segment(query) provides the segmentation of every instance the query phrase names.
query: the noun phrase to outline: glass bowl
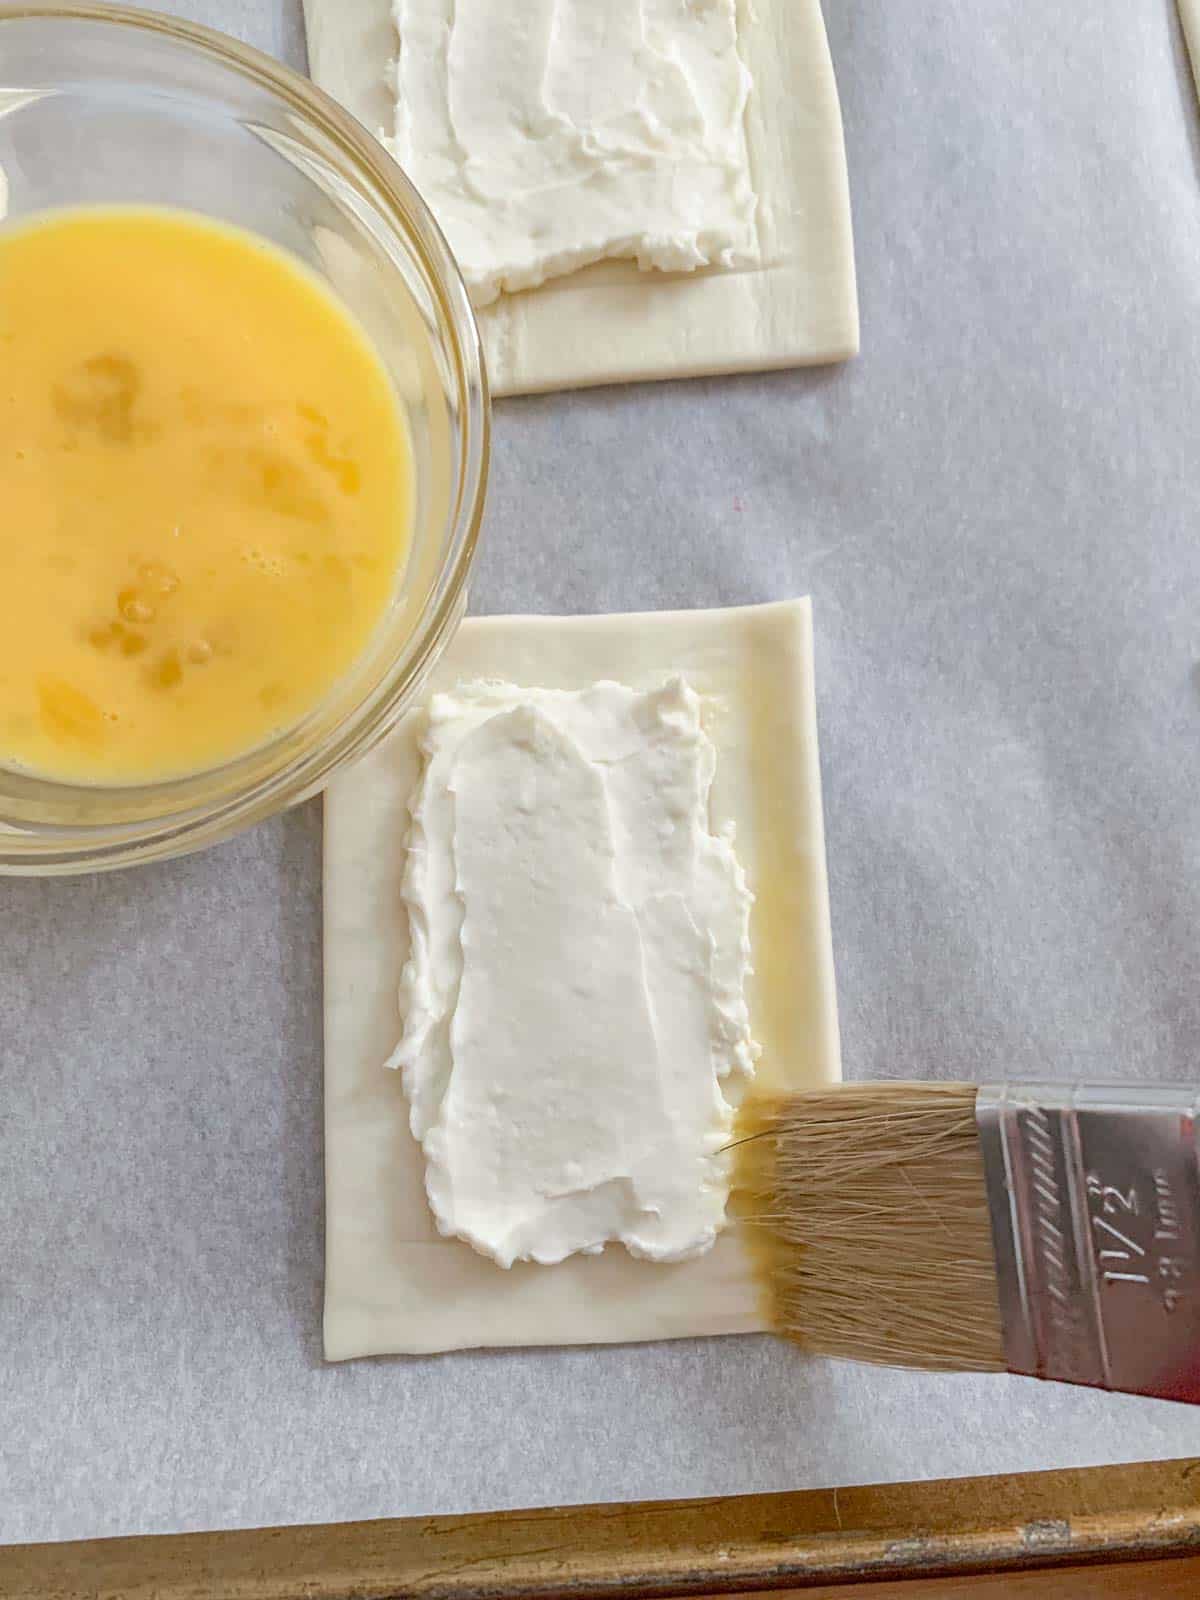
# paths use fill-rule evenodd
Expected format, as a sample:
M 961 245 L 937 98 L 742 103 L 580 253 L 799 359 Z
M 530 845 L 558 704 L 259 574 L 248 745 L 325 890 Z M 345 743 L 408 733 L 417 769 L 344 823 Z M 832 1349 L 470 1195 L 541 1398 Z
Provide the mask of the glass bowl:
M 409 704 L 461 619 L 482 516 L 489 452 L 489 401 L 479 337 L 465 288 L 446 243 L 417 194 L 375 139 L 332 100 L 277 62 L 211 30 L 153 14 L 101 4 L 0 4 L 0 219 L 15 220 L 56 206 L 164 203 L 246 228 L 299 257 L 337 292 L 366 329 L 391 376 L 411 433 L 415 492 L 413 542 L 386 616 L 353 668 L 300 724 L 223 766 L 164 782 L 125 787 L 74 785 L 0 766 L 0 874 L 53 874 L 104 869 L 177 855 L 212 843 L 309 796 L 385 734 Z

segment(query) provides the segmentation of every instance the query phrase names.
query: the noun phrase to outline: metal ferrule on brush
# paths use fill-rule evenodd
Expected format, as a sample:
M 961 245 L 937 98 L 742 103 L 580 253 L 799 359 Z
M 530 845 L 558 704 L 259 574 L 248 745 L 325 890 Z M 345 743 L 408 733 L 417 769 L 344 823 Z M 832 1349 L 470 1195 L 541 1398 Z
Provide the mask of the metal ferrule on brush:
M 1200 1096 L 1195 1089 L 1032 1084 L 981 1087 L 976 1103 L 996 1255 L 997 1278 L 1006 1362 L 1012 1372 L 1195 1403 L 1200 1402 L 1200 1149 L 1196 1138 Z

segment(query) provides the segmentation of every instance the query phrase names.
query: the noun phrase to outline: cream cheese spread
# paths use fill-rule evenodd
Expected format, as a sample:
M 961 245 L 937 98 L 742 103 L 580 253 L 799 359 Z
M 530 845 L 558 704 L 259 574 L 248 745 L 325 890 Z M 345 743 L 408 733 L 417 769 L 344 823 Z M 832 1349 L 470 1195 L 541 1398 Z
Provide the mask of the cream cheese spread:
M 633 1255 L 672 1262 L 707 1251 L 725 1221 L 731 1103 L 757 1056 L 746 1003 L 751 896 L 728 833 L 711 833 L 707 809 L 717 755 L 702 726 L 700 699 L 680 677 L 649 693 L 605 681 L 583 691 L 532 689 L 495 682 L 472 684 L 432 697 L 420 781 L 412 797 L 404 891 L 412 948 L 400 982 L 404 1034 L 389 1064 L 402 1068 L 413 1134 L 424 1148 L 428 1199 L 438 1226 L 508 1268 L 517 1259 L 550 1264 L 619 1240 Z
M 444 229 L 477 306 L 607 257 L 633 258 L 640 267 L 674 271 L 746 265 L 757 260 L 754 193 L 742 120 L 752 81 L 737 49 L 736 0 L 435 0 L 393 0 L 400 45 L 396 69 L 395 154 Z

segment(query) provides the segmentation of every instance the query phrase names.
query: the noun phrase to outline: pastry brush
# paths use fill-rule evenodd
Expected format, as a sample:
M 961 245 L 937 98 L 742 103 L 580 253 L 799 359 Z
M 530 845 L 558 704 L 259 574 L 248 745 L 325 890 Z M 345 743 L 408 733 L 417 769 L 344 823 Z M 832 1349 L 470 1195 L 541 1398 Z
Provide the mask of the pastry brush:
M 1005 1371 L 1200 1404 L 1200 1091 L 1173 1087 L 879 1083 L 855 1083 L 746 1104 L 736 1150 L 743 1210 L 758 1244 L 773 1327 L 815 1354 L 932 1370 Z

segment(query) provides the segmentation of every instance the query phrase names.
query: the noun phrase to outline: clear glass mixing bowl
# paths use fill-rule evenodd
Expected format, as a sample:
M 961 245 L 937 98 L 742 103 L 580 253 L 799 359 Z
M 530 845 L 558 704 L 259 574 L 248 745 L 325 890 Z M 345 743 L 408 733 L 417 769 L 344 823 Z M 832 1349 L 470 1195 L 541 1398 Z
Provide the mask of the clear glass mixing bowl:
M 357 315 L 389 370 L 411 432 L 415 471 L 415 521 L 412 550 L 384 621 L 356 666 L 301 724 L 225 766 L 166 782 L 123 788 L 64 784 L 0 766 L 0 873 L 45 874 L 102 869 L 176 855 L 207 845 L 313 794 L 385 733 L 405 709 L 461 619 L 482 513 L 489 453 L 489 402 L 480 344 L 468 297 L 448 247 L 417 194 L 377 142 L 335 102 L 275 61 L 215 32 L 153 14 L 104 5 L 0 4 L 0 224 L 49 208 L 85 204 L 163 204 L 192 210 L 249 229 L 293 253 L 324 278 Z

